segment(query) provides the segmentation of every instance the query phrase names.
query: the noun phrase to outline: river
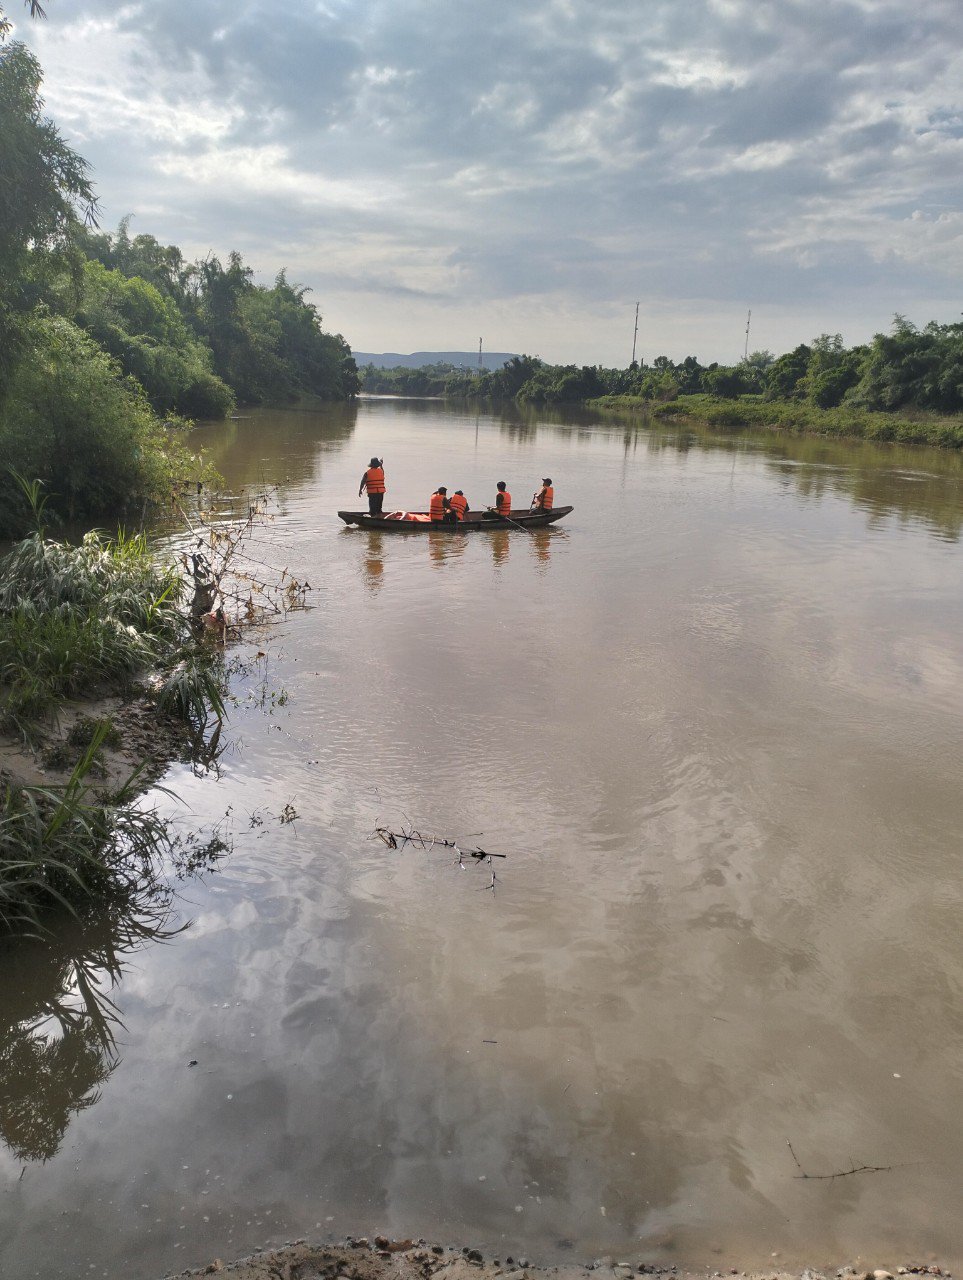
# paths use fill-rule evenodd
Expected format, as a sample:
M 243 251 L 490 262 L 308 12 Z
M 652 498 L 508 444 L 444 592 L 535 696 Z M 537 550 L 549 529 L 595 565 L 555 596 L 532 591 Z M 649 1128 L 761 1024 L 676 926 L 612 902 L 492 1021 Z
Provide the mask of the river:
M 233 489 L 278 485 L 278 514 L 258 536 L 258 554 L 310 583 L 309 605 L 237 646 L 230 748 L 213 772 L 172 765 L 155 800 L 185 825 L 220 826 L 235 846 L 216 871 L 179 884 L 172 938 L 116 937 L 43 949 L 0 966 L 0 1274 L 147 1278 L 286 1240 L 385 1231 L 552 1261 L 610 1254 L 662 1265 L 898 1263 L 912 1259 L 962 1265 L 963 937 L 960 930 L 963 725 L 963 459 L 939 452 L 632 425 L 583 415 L 464 411 L 437 403 L 373 399 L 320 413 L 260 412 L 197 432 Z M 396 536 L 341 525 L 371 454 L 384 455 L 390 507 L 424 507 L 437 484 L 463 488 L 473 507 L 492 502 L 500 478 L 523 506 L 546 473 L 572 514 L 551 530 Z M 121 1018 L 113 1051 L 53 1015 L 98 982 Z M 406 823 L 506 857 L 462 867 L 446 847 L 388 849 L 371 831 Z

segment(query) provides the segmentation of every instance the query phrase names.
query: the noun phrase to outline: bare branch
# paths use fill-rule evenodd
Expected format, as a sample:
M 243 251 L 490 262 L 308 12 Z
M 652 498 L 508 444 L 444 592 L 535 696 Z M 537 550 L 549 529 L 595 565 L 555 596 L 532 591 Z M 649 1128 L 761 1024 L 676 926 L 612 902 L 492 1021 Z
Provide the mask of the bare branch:
M 847 1170 L 842 1170 L 826 1174 L 812 1174 L 805 1171 L 801 1165 L 790 1141 L 787 1138 L 787 1145 L 795 1163 L 800 1172 L 793 1176 L 798 1180 L 832 1180 L 865 1172 L 878 1172 L 891 1171 L 898 1167 L 904 1167 L 905 1164 L 919 1162 L 902 1162 L 898 1165 L 882 1166 L 857 1165 L 851 1160 L 852 1167 Z

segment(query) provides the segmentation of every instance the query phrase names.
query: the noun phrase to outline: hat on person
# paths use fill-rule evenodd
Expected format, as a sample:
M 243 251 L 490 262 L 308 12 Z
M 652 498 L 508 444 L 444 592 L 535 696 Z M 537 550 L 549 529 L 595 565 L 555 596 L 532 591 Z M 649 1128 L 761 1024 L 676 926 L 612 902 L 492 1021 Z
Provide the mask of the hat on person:
M 550 477 L 543 477 L 542 479 L 542 483 L 545 484 L 552 484 L 552 481 Z
M 373 467 L 380 466 L 381 462 L 379 458 L 375 456 L 371 458 L 369 465 Z

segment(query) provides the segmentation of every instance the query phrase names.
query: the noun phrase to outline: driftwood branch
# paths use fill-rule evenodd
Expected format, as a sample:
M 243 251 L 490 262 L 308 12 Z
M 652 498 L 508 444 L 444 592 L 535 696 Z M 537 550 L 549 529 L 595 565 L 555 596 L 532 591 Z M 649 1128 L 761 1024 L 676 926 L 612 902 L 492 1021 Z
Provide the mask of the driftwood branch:
M 787 1145 L 799 1172 L 795 1177 L 796 1179 L 813 1180 L 832 1180 L 866 1172 L 877 1172 L 892 1171 L 898 1165 L 882 1166 L 874 1166 L 864 1165 L 856 1166 L 853 1161 L 851 1168 L 826 1174 L 813 1174 L 804 1170 L 790 1142 L 787 1138 Z
M 461 849 L 455 840 L 422 832 L 414 828 L 410 821 L 406 819 L 408 825 L 402 827 L 401 831 L 395 831 L 383 826 L 376 827 L 371 837 L 379 839 L 390 849 L 403 849 L 408 842 L 428 851 L 436 846 L 453 849 L 458 855 L 458 862 L 462 866 L 465 855 L 479 862 L 497 858 L 506 859 L 507 855 L 491 852 L 478 847 L 471 849 Z

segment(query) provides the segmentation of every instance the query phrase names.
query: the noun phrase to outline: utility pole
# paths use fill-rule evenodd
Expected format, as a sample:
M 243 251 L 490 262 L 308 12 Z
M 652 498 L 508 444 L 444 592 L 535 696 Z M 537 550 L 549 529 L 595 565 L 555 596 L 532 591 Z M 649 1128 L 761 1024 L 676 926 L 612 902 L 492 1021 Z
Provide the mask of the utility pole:
M 749 337 L 751 317 L 751 307 L 748 311 L 745 335 L 744 364 L 748 358 Z
M 635 312 L 635 326 L 633 339 L 632 356 L 631 364 L 635 364 L 636 358 L 636 350 L 638 330 L 638 320 L 640 303 L 637 301 Z
M 479 373 L 481 373 L 483 369 L 482 348 L 482 339 L 480 336 L 479 340 L 479 344 L 478 365 Z

